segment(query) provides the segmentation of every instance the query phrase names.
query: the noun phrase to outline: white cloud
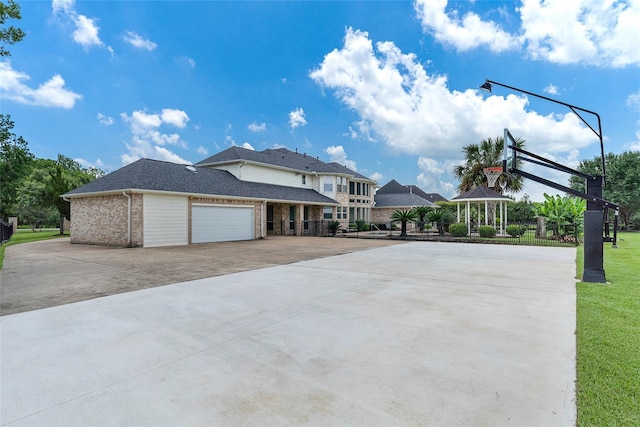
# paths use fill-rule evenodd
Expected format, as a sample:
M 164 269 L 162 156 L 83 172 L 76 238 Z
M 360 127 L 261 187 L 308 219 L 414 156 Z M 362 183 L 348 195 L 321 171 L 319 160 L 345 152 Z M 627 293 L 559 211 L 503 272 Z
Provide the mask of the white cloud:
M 544 88 L 544 92 L 545 92 L 552 95 L 556 95 L 560 94 L 558 87 L 552 84 L 549 84 L 548 86 Z
M 113 118 L 111 117 L 106 116 L 103 114 L 99 112 L 97 114 L 97 118 L 100 123 L 100 124 L 108 126 L 112 125 L 114 122 Z
M 200 147 L 197 147 L 196 152 L 200 155 L 204 156 L 208 155 L 208 151 L 205 147 L 201 146 L 198 146 Z
M 179 128 L 184 128 L 190 119 L 185 111 L 174 109 L 163 109 L 161 115 L 161 120 L 166 123 L 170 124 Z
M 297 127 L 302 126 L 306 126 L 307 122 L 304 115 L 305 114 L 303 109 L 301 108 L 297 108 L 297 109 L 290 112 L 289 115 L 289 121 L 291 128 L 291 129 L 295 129 Z
M 383 174 L 378 172 L 375 172 L 369 176 L 369 178 L 379 183 L 384 179 L 384 175 Z
M 356 162 L 351 160 L 347 160 L 347 155 L 342 145 L 335 146 L 333 145 L 328 147 L 324 150 L 329 156 L 331 162 L 336 162 L 354 171 L 357 171 Z
M 633 111 L 640 112 L 640 91 L 639 91 L 632 93 L 627 97 L 626 101 L 626 105 Z
M 445 181 L 442 177 L 455 166 L 453 161 L 448 161 L 440 162 L 437 160 L 422 156 L 420 156 L 417 163 L 420 170 L 421 171 L 417 177 L 417 185 L 425 191 L 438 193 L 447 198 L 450 198 L 456 195 L 456 186 L 454 183 Z
M 52 0 L 52 8 L 54 15 L 62 13 L 67 14 L 73 13 L 75 5 L 75 0 Z
M 149 158 L 168 161 L 171 162 L 188 164 L 188 161 L 164 147 L 166 145 L 170 145 L 179 146 L 183 148 L 187 147 L 186 143 L 182 141 L 179 134 L 175 133 L 163 133 L 159 130 L 163 124 L 174 126 L 181 128 L 185 125 L 188 120 L 188 116 L 180 110 L 168 109 L 163 109 L 160 114 L 149 114 L 143 111 L 134 111 L 130 116 L 125 113 L 121 113 L 121 118 L 129 127 L 132 134 L 132 138 L 130 143 L 125 143 L 129 152 L 121 156 L 122 163 L 127 164 L 140 158 Z
M 425 31 L 433 34 L 436 39 L 444 44 L 451 45 L 459 51 L 465 51 L 482 46 L 486 47 L 495 52 L 517 49 L 521 43 L 518 37 L 509 34 L 501 29 L 499 25 L 491 21 L 483 21 L 476 13 L 468 12 L 459 20 L 457 9 L 447 15 L 445 9 L 447 5 L 447 0 L 417 0 L 414 6 Z
M 73 108 L 77 100 L 82 99 L 82 95 L 76 93 L 66 88 L 64 79 L 59 74 L 54 76 L 34 89 L 23 83 L 31 78 L 25 73 L 14 70 L 9 61 L 0 62 L 0 89 L 4 99 L 12 100 L 22 104 L 33 105 L 48 107 Z
M 623 67 L 629 65 L 640 65 L 640 50 L 637 45 L 640 38 L 640 2 L 633 0 L 629 1 L 553 0 L 522 0 L 522 6 L 518 8 L 522 22 L 522 33 L 527 42 L 527 51 L 533 58 L 561 64 L 582 63 L 611 67 Z
M 123 38 L 126 42 L 137 48 L 144 49 L 149 51 L 153 51 L 157 46 L 157 44 L 151 41 L 132 31 L 127 31 Z
M 191 69 L 195 68 L 196 64 L 195 60 L 187 56 L 182 56 L 174 58 L 174 62 L 186 68 Z
M 366 32 L 347 29 L 343 47 L 328 53 L 317 69 L 311 72 L 310 77 L 323 88 L 334 89 L 336 97 L 360 116 L 357 125 L 361 133 L 383 142 L 394 151 L 421 156 L 435 160 L 442 165 L 460 158 L 463 145 L 490 137 L 502 136 L 504 127 L 508 127 L 513 135 L 527 140 L 527 147 L 533 152 L 561 157 L 571 152 L 599 142 L 594 134 L 571 112 L 544 115 L 528 110 L 528 97 L 515 95 L 483 97 L 479 91 L 472 89 L 461 92 L 448 89 L 446 75 L 429 75 L 413 54 L 404 54 L 391 42 L 376 43 L 376 50 Z M 446 169 L 443 181 L 454 182 L 450 169 Z M 438 183 L 439 188 L 446 188 L 445 184 Z M 427 162 L 422 166 L 434 168 Z
M 264 122 L 259 124 L 255 122 L 253 122 L 247 126 L 248 129 L 253 132 L 261 132 L 265 131 L 267 126 Z
M 84 47 L 86 50 L 94 46 L 104 46 L 98 35 L 99 27 L 96 25 L 94 20 L 83 15 L 77 15 L 75 18 L 76 29 L 73 33 L 73 40 Z
M 89 18 L 84 15 L 76 13 L 74 0 L 52 0 L 52 9 L 54 16 L 61 16 L 72 21 L 75 26 L 72 36 L 73 40 L 84 48 L 84 50 L 88 50 L 93 47 L 104 47 L 113 54 L 113 50 L 110 46 L 106 46 L 99 37 L 99 28 L 96 23 L 95 19 Z
M 250 143 L 246 142 L 245 141 L 242 145 L 242 149 L 243 148 L 250 150 L 255 151 L 255 149 Z
M 447 13 L 447 0 L 417 0 L 414 6 L 425 32 L 432 33 L 436 39 L 443 44 L 452 46 L 461 51 L 484 47 L 496 52 L 525 49 L 530 58 L 561 64 L 572 64 L 579 63 L 616 68 L 631 65 L 640 65 L 640 50 L 637 42 L 640 38 L 640 3 L 636 0 L 618 1 L 568 0 L 521 0 L 521 6 L 515 9 L 522 25 L 513 35 L 493 21 L 486 21 L 473 12 L 467 12 L 460 20 L 458 10 L 450 6 Z M 506 9 L 502 8 L 497 11 L 503 15 Z

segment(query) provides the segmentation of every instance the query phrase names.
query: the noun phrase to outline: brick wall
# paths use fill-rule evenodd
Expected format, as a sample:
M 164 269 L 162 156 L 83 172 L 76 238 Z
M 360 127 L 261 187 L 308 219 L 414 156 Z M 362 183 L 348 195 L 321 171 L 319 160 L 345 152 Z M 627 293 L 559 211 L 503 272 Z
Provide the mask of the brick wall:
M 122 195 L 76 198 L 71 199 L 71 243 L 94 244 L 103 245 L 124 246 L 128 245 L 127 232 L 127 198 Z

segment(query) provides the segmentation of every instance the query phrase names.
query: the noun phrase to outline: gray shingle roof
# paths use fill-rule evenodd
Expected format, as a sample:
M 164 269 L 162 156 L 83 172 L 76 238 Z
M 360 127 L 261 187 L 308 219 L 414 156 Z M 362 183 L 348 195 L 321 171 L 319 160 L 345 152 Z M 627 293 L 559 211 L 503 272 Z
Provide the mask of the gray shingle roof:
M 336 201 L 310 189 L 299 188 L 237 180 L 235 176 L 226 171 L 208 168 L 196 167 L 196 173 L 189 170 L 184 165 L 148 159 L 140 159 L 107 175 L 75 189 L 65 194 L 70 197 L 94 193 L 117 192 L 132 189 L 138 190 L 161 191 L 200 195 L 223 196 L 311 203 L 320 204 L 337 204 Z
M 438 201 L 447 201 L 447 199 L 437 193 L 427 193 L 415 185 L 408 185 L 406 186 L 399 183 L 395 180 L 391 180 L 386 184 L 382 187 L 377 190 L 376 194 L 389 194 L 408 193 L 412 193 L 416 194 L 424 199 L 434 203 Z
M 498 200 L 513 201 L 512 199 L 497 192 L 487 187 L 483 186 L 479 186 L 474 188 L 451 199 L 453 201 L 465 201 L 469 200 L 473 201 L 490 200 Z
M 330 174 L 338 173 L 352 176 L 358 179 L 373 181 L 371 179 L 335 162 L 329 163 L 322 162 L 317 158 L 301 153 L 293 152 L 285 148 L 271 149 L 260 151 L 251 150 L 236 146 L 227 149 L 197 163 L 196 166 L 213 166 L 217 164 L 239 161 L 243 160 L 275 166 L 303 172 L 331 173 Z
M 436 205 L 414 193 L 394 193 L 386 194 L 376 194 L 374 197 L 375 203 L 374 208 L 382 208 L 386 207 L 401 208 L 410 208 L 420 206 L 436 207 Z

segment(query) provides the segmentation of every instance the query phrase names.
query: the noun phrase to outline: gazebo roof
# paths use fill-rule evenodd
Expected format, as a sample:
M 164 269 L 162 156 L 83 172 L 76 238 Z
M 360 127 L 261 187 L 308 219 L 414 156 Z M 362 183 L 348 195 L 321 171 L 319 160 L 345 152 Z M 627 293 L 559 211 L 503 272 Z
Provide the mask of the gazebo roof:
M 493 201 L 502 201 L 513 202 L 512 199 L 497 192 L 487 187 L 484 186 L 480 186 L 475 188 L 457 196 L 451 199 L 451 201 L 461 202 L 472 201 L 470 202 Z

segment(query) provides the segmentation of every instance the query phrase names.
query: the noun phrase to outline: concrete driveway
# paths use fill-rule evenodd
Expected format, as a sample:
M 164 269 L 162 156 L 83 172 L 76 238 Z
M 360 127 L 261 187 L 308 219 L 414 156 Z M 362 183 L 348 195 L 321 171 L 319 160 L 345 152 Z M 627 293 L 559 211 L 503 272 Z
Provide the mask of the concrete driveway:
M 300 237 L 278 237 L 259 240 L 154 248 L 118 248 L 99 246 L 70 244 L 69 238 L 65 238 L 10 246 L 6 250 L 3 268 L 0 272 L 0 315 L 12 314 L 110 295 L 185 281 L 286 264 L 306 260 L 347 253 L 360 250 L 397 244 L 399 241 L 344 238 Z
M 1 317 L 1 425 L 386 425 L 569 426 L 575 424 L 575 249 L 424 242 L 413 242 L 157 287 Z

